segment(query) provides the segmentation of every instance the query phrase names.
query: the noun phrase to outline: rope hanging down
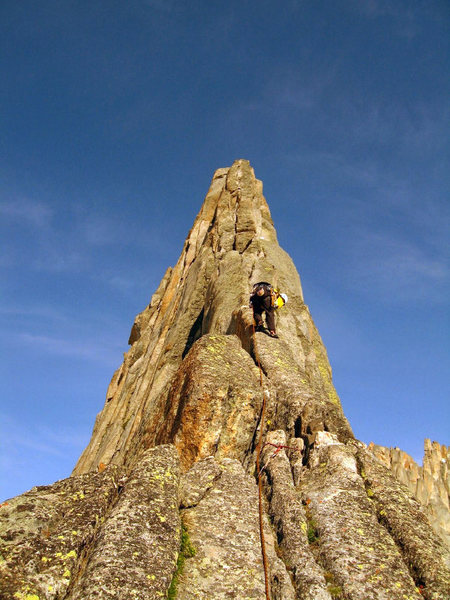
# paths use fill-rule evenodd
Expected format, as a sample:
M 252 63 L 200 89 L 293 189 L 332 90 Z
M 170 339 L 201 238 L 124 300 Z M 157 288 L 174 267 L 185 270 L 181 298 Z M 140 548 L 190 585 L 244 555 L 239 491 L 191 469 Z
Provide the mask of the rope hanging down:
M 260 423 L 260 433 L 257 447 L 256 462 L 256 467 L 258 475 L 259 517 L 260 536 L 265 582 L 265 588 L 266 600 L 270 600 L 268 566 L 268 562 L 265 547 L 265 540 L 263 526 L 263 513 L 262 490 L 260 459 L 262 448 L 262 441 L 265 416 L 266 402 L 266 398 L 269 394 L 268 390 L 263 390 L 263 399 Z M 262 368 L 256 352 L 255 355 L 260 374 L 260 388 L 263 388 Z M 253 324 L 253 335 L 255 332 L 255 327 Z
M 270 442 L 266 442 L 262 445 L 263 431 L 265 419 L 266 401 L 269 396 L 268 390 L 263 390 L 263 400 L 261 413 L 259 438 L 257 447 L 256 462 L 256 467 L 258 475 L 259 516 L 260 537 L 264 571 L 266 600 L 270 600 L 268 566 L 268 561 L 265 549 L 265 540 L 263 526 L 263 513 L 262 490 L 262 481 L 261 476 L 263 471 L 267 466 L 268 462 L 261 468 L 260 461 L 262 449 L 266 446 L 272 446 L 276 449 L 269 459 L 274 457 L 283 449 L 297 451 L 299 449 L 280 444 L 274 444 Z M 257 353 L 254 353 L 260 374 L 260 388 L 263 389 L 263 379 L 262 368 Z M 253 323 L 253 334 L 255 334 L 255 327 Z

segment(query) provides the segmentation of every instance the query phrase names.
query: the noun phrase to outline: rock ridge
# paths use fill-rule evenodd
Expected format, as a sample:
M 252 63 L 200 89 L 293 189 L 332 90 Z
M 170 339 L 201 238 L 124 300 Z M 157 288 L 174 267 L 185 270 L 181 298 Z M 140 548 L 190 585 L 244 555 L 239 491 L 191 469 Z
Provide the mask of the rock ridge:
M 423 466 L 419 466 L 412 457 L 398 448 L 387 448 L 370 443 L 369 450 L 386 466 L 391 469 L 398 480 L 409 488 L 415 497 L 425 508 L 429 520 L 437 534 L 441 536 L 450 549 L 450 479 L 448 467 L 450 460 L 450 449 L 443 445 L 425 438 Z

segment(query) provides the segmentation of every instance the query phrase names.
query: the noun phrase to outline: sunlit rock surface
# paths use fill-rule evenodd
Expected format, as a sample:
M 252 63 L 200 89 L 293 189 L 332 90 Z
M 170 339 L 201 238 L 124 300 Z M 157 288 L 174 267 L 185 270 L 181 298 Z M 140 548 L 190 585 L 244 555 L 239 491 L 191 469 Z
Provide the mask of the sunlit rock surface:
M 450 452 L 449 448 L 434 441 L 426 439 L 423 466 L 419 466 L 411 456 L 397 448 L 387 448 L 373 444 L 369 444 L 369 450 L 391 470 L 399 481 L 408 487 L 418 501 L 425 507 L 428 518 L 436 532 L 441 536 L 450 550 L 450 476 L 449 472 Z
M 130 348 L 108 387 L 105 404 L 96 420 L 91 441 L 82 454 L 70 478 L 12 499 L 0 506 L 0 599 L 140 599 L 173 598 L 186 599 L 265 598 L 265 580 L 259 535 L 258 491 L 255 458 L 260 431 L 264 444 L 261 460 L 263 524 L 268 562 L 267 578 L 271 600 L 410 600 L 414 599 L 447 600 L 450 580 L 447 567 L 448 549 L 430 525 L 423 507 L 392 473 L 392 465 L 382 453 L 377 457 L 354 437 L 333 385 L 328 356 L 303 298 L 299 277 L 291 258 L 280 248 L 262 188 L 247 160 L 238 160 L 228 169 L 218 169 L 176 265 L 168 269 L 147 307 L 136 318 L 130 334 Z M 254 331 L 248 300 L 253 282 L 270 281 L 289 295 L 289 303 L 277 315 L 278 340 Z M 432 458 L 429 477 L 433 478 L 438 466 Z M 263 396 L 266 400 L 265 421 L 261 421 Z

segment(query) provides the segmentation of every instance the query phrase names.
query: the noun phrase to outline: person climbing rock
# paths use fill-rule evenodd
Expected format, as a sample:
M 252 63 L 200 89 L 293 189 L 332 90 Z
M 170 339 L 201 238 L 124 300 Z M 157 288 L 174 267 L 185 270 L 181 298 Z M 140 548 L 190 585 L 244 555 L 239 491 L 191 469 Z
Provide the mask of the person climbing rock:
M 252 292 L 250 296 L 250 305 L 253 309 L 253 313 L 255 321 L 255 331 L 259 331 L 266 332 L 263 322 L 263 314 L 265 313 L 268 331 L 268 335 L 272 337 L 277 338 L 275 323 L 275 309 L 284 305 L 287 301 L 287 296 L 284 294 L 280 294 L 274 289 L 270 283 L 266 282 L 259 282 L 254 284 Z

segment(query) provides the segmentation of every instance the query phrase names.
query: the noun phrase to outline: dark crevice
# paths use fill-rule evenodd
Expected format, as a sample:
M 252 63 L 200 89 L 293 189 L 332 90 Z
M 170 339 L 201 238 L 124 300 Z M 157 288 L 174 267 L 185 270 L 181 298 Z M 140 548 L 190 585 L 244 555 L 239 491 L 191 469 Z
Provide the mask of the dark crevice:
M 204 316 L 204 308 L 202 308 L 201 312 L 200 312 L 190 330 L 185 347 L 182 354 L 183 360 L 187 354 L 195 341 L 201 337 L 202 324 Z
M 263 403 L 261 403 L 261 408 L 256 422 L 254 431 L 250 447 L 251 449 L 251 453 L 252 453 L 256 450 L 259 440 L 259 429 L 261 425 Z M 264 392 L 261 389 L 262 393 Z
M 302 465 L 305 466 L 308 464 L 310 456 L 311 448 L 307 437 L 305 435 L 303 438 L 305 446 L 304 447 L 304 451 L 302 459 Z
M 276 530 L 276 535 L 277 543 L 280 547 L 282 543 L 284 538 L 284 535 L 281 524 Z
M 243 254 L 249 247 L 252 243 L 253 242 L 253 238 L 251 238 L 242 251 L 239 252 L 239 254 Z
M 233 250 L 236 251 L 236 245 L 238 232 L 237 229 L 237 212 L 239 204 L 239 193 L 237 193 L 236 204 L 234 218 L 234 235 L 233 246 Z
M 257 437 L 259 426 L 261 420 L 259 416 L 255 427 L 255 428 L 250 445 L 249 451 L 249 454 L 254 454 L 252 453 L 256 450 L 257 444 Z
M 302 459 L 302 465 L 304 466 L 308 464 L 312 444 L 310 444 L 310 439 L 308 434 L 312 435 L 311 434 L 311 429 L 309 424 L 306 429 L 307 434 L 302 433 L 303 426 L 302 425 L 302 418 L 300 415 L 296 420 L 294 426 L 294 430 L 295 438 L 299 438 L 303 440 L 304 444 L 304 449 Z
M 254 351 L 254 349 L 252 349 L 249 353 L 250 356 L 254 362 L 257 367 L 261 370 L 264 375 L 264 376 L 268 377 L 268 373 L 267 372 L 263 367 L 259 360 L 258 360 Z

